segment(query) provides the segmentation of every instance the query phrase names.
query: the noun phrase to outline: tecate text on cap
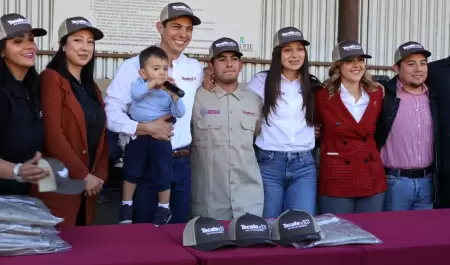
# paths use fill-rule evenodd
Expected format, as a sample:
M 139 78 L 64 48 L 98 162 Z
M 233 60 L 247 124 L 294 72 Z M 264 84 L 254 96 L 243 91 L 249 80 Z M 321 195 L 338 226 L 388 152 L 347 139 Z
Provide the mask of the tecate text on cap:
M 214 46 L 219 47 L 228 46 L 233 47 L 237 46 L 236 43 L 232 42 L 224 41 L 220 43 L 218 43 Z
M 423 47 L 421 45 L 417 44 L 411 44 L 409 45 L 401 47 L 405 50 L 414 49 L 423 49 Z
M 201 228 L 202 233 L 207 234 L 213 234 L 224 233 L 225 231 L 224 227 L 213 227 L 209 228 Z
M 360 45 L 357 45 L 353 44 L 355 45 L 350 45 L 342 47 L 342 49 L 346 51 L 351 50 L 358 50 L 362 49 Z
M 71 23 L 76 25 L 80 25 L 80 24 L 88 26 L 92 26 L 91 25 L 88 21 L 84 20 L 71 20 Z
M 309 219 L 305 219 L 301 221 L 295 221 L 291 223 L 285 223 L 283 224 L 283 228 L 288 229 L 294 229 L 304 227 L 310 224 L 310 220 Z
M 28 20 L 27 19 L 19 18 L 14 20 L 10 20 L 6 21 L 11 25 L 15 25 L 14 26 L 16 25 L 23 24 L 30 24 Z
M 297 36 L 302 36 L 302 34 L 300 32 L 296 31 L 290 31 L 288 32 L 282 33 L 280 34 L 284 37 Z
M 178 10 L 182 10 L 186 11 L 190 13 L 193 13 L 191 9 L 183 5 L 179 5 L 181 6 L 172 6 L 173 9 Z
M 251 225 L 240 225 L 242 230 L 249 231 L 265 231 L 267 230 L 267 226 L 263 224 L 259 225 L 253 224 Z

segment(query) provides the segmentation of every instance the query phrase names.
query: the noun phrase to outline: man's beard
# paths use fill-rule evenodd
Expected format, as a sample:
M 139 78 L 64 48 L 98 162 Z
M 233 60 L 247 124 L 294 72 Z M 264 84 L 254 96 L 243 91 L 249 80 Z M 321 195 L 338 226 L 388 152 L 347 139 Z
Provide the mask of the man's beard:
M 424 82 L 423 81 L 419 81 L 417 82 L 410 82 L 409 81 L 408 86 L 415 88 L 419 88 L 423 86 Z
M 216 81 L 217 81 L 223 84 L 228 84 L 226 85 L 232 84 L 238 81 L 238 77 L 232 78 L 221 78 L 216 76 Z

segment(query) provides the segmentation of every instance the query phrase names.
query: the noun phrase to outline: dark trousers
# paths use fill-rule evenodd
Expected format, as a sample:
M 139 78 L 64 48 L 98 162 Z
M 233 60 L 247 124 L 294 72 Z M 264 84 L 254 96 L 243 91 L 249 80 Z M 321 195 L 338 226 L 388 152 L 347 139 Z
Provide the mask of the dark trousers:
M 189 220 L 190 198 L 191 182 L 191 166 L 189 156 L 185 156 L 183 157 L 176 157 L 172 158 L 172 172 L 170 176 L 171 197 L 170 198 L 170 207 L 172 211 L 172 217 L 170 221 L 171 224 L 178 223 L 187 223 Z M 158 206 L 158 195 L 152 187 L 151 182 L 147 179 L 141 179 L 143 180 L 138 182 L 136 191 L 134 196 L 133 205 L 134 212 L 133 215 L 133 223 L 152 223 Z
M 170 189 L 170 176 L 172 173 L 172 151 L 171 142 L 156 139 L 150 136 L 139 136 L 128 143 L 126 147 L 125 153 L 123 171 L 124 169 L 124 180 L 137 184 L 138 182 L 143 181 L 149 184 L 153 192 L 161 192 Z
M 118 133 L 113 132 L 109 130 L 107 130 L 107 139 L 109 151 L 109 157 L 110 165 L 114 165 L 117 159 L 122 158 L 122 151 L 120 147 L 118 145 Z

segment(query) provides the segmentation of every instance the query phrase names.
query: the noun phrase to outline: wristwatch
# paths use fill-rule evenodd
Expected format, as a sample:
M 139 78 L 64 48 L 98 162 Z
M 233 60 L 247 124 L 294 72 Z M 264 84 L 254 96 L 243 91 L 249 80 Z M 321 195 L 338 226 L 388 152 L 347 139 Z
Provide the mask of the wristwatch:
M 13 171 L 14 179 L 18 182 L 22 183 L 25 182 L 21 176 L 19 176 L 19 171 L 22 165 L 22 163 L 19 163 L 14 166 Z

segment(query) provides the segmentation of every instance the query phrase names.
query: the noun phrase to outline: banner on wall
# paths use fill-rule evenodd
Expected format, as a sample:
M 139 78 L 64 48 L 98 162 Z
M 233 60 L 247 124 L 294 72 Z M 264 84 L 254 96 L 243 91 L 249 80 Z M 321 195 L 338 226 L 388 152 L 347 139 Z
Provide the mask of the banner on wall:
M 54 42 L 53 49 L 57 49 L 57 29 L 64 19 L 75 16 L 84 16 L 95 26 L 102 30 L 106 36 L 96 43 L 96 51 L 103 52 L 137 53 L 151 45 L 159 43 L 160 37 L 156 27 L 162 8 L 172 1 L 164 0 L 89 0 L 61 1 L 54 1 L 54 14 L 52 38 Z M 262 0 L 228 0 L 224 1 L 212 0 L 184 0 L 192 9 L 195 15 L 202 19 L 202 24 L 194 28 L 192 40 L 185 52 L 189 54 L 207 55 L 211 44 L 215 40 L 222 37 L 230 37 L 238 42 L 245 57 L 250 58 L 261 58 Z

